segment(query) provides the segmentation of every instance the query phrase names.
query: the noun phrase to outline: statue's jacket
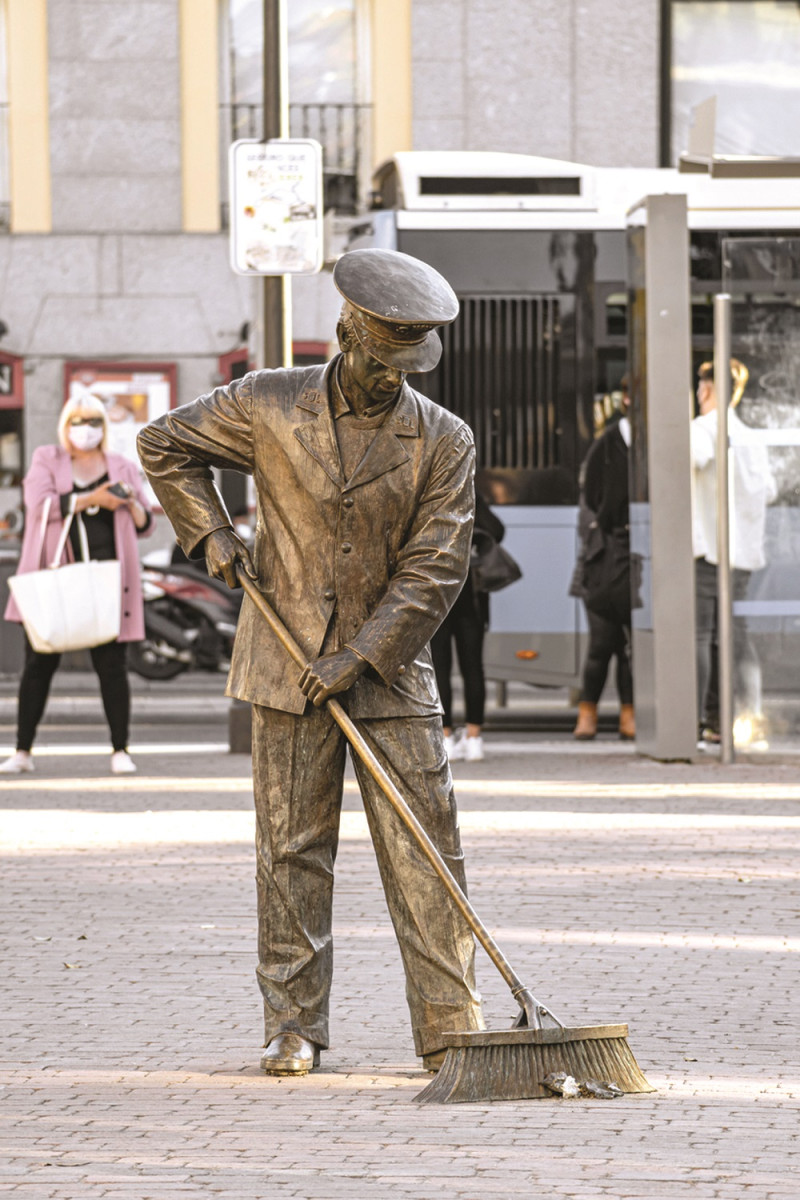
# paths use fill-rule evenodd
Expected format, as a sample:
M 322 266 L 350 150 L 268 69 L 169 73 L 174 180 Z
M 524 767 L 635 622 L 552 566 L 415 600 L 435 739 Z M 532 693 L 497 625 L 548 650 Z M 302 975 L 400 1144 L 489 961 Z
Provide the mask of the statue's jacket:
M 328 394 L 328 374 L 337 361 L 323 366 L 253 372 L 157 419 L 139 434 L 138 445 L 143 466 L 185 552 L 191 555 L 209 533 L 232 523 L 215 484 L 211 466 L 253 474 L 258 510 L 254 555 L 260 588 L 311 662 L 324 650 L 349 645 L 371 665 L 345 696 L 353 718 L 421 715 L 441 711 L 427 643 L 456 599 L 468 571 L 474 503 L 474 443 L 469 426 L 404 383 L 398 400 L 349 480 L 344 480 Z M 307 702 L 298 685 L 300 671 L 281 647 L 251 601 L 244 597 L 226 694 L 263 706 L 301 714 Z

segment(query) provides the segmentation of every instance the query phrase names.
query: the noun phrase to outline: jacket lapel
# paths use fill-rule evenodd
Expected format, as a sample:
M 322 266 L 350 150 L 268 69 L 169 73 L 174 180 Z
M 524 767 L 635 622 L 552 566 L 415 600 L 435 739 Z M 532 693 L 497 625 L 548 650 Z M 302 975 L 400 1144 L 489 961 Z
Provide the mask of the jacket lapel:
M 400 439 L 404 437 L 417 437 L 419 433 L 419 419 L 412 391 L 404 384 L 400 398 L 385 422 L 378 430 L 366 453 L 345 486 L 345 491 L 360 486 L 408 461 L 410 454 Z
M 60 447 L 58 457 L 56 461 L 55 475 L 59 491 L 62 494 L 70 493 L 73 488 L 73 484 L 71 458 L 67 450 Z
M 298 400 L 296 406 L 315 414 L 315 419 L 306 421 L 295 429 L 294 436 L 319 464 L 334 483 L 338 486 L 343 486 L 343 477 L 339 453 L 329 404 L 325 391 L 309 387 Z

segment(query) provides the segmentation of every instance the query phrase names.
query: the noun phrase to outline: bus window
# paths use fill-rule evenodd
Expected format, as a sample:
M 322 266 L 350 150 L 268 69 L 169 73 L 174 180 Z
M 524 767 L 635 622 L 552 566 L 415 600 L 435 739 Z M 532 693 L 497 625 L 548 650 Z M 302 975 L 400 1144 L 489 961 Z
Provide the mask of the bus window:
M 572 295 L 462 295 L 458 319 L 442 330 L 443 352 L 439 366 L 421 381 L 419 389 L 466 421 L 475 436 L 479 484 L 487 499 L 496 504 L 559 505 L 576 503 L 576 449 L 574 383 L 575 335 L 575 300 Z

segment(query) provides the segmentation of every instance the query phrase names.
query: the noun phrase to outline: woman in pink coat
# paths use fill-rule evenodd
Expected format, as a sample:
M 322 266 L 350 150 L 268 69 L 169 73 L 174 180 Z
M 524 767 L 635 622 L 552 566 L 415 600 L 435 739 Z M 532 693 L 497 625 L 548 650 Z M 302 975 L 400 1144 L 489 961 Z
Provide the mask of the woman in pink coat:
M 53 560 L 64 518 L 71 512 L 79 513 L 85 526 L 91 559 L 119 559 L 121 566 L 121 627 L 119 639 L 90 649 L 92 664 L 97 675 L 112 741 L 111 770 L 114 774 L 130 773 L 136 769 L 127 751 L 130 717 L 130 691 L 126 666 L 126 642 L 143 639 L 145 628 L 136 537 L 150 532 L 152 520 L 137 466 L 124 457 L 106 451 L 107 419 L 103 402 L 89 394 L 66 402 L 58 423 L 59 444 L 37 448 L 24 481 L 25 531 L 17 574 L 33 571 Z M 0 773 L 19 773 L 33 771 L 31 749 L 47 700 L 52 679 L 60 661 L 60 654 L 38 653 L 26 641 L 26 658 L 19 689 L 16 753 L 0 765 Z M 62 561 L 71 561 L 80 556 L 78 521 L 73 520 Z M 12 597 L 5 611 L 6 620 L 21 622 L 21 616 Z M 41 521 L 48 499 L 49 507 L 43 549 L 41 545 Z

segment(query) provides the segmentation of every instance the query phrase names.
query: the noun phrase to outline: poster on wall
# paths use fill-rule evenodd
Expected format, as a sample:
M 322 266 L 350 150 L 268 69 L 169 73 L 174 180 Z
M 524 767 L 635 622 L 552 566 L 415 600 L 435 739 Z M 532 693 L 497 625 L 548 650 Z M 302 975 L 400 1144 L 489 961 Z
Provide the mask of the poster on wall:
M 74 362 L 65 364 L 65 400 L 90 394 L 101 400 L 105 406 L 108 420 L 108 450 L 123 455 L 138 464 L 136 438 L 140 429 L 147 423 L 170 410 L 176 403 L 177 368 L 174 364 Z M 157 500 L 148 485 L 146 491 L 154 506 Z

